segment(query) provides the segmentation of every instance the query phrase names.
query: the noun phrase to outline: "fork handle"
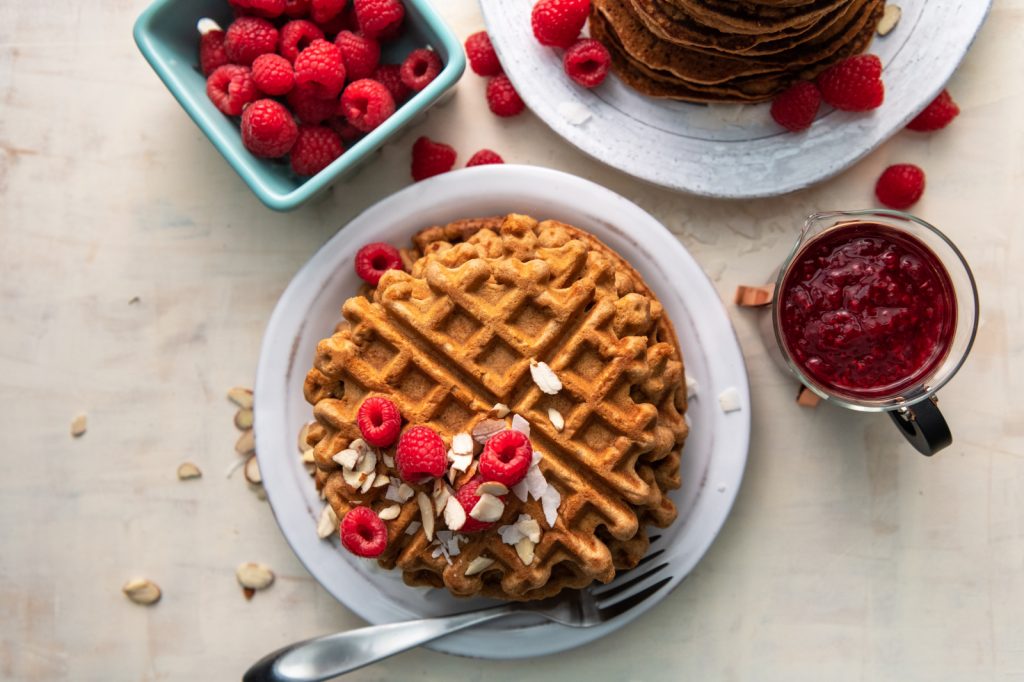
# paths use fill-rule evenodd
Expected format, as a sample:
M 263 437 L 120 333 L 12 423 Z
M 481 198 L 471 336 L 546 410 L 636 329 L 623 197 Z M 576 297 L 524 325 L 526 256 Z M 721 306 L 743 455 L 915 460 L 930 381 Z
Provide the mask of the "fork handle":
M 377 625 L 310 639 L 289 645 L 267 655 L 252 666 L 244 675 L 243 682 L 318 682 L 339 676 L 433 640 L 478 624 L 506 616 L 519 610 L 515 603 L 483 610 L 449 616 Z

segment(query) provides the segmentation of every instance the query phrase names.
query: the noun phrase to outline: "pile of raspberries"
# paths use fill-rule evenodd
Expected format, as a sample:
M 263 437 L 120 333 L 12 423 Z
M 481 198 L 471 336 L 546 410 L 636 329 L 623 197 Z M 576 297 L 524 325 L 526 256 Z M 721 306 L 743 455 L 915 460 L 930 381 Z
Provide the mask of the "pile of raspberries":
M 313 176 L 340 156 L 347 145 L 382 124 L 404 101 L 427 86 L 444 68 L 439 56 L 429 48 L 413 50 L 401 64 L 381 64 L 381 43 L 401 36 L 406 9 L 399 0 L 293 0 L 228 0 L 237 18 L 224 30 L 208 19 L 200 21 L 199 65 L 207 80 L 207 94 L 216 107 L 227 116 L 239 116 L 243 144 L 254 155 L 263 158 L 289 158 L 292 170 L 299 176 Z

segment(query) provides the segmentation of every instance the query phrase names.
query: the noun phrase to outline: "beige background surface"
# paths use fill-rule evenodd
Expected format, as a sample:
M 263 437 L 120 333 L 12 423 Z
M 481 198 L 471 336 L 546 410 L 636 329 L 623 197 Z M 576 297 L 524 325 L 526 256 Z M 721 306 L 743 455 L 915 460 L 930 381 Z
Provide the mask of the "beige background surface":
M 722 202 L 677 195 L 638 183 L 569 149 L 529 114 L 503 122 L 485 111 L 482 79 L 466 74 L 453 101 L 385 150 L 379 160 L 317 203 L 291 215 L 274 214 L 259 204 L 171 98 L 131 43 L 130 28 L 145 2 L 0 3 L 0 674 L 11 680 L 235 680 L 252 660 L 288 641 L 361 624 L 314 583 L 286 546 L 265 503 L 224 470 L 235 459 L 228 386 L 251 383 L 262 331 L 279 293 L 313 251 L 359 210 L 408 183 L 408 148 L 421 133 L 452 142 L 464 160 L 479 147 L 492 147 L 511 161 L 548 166 L 587 176 L 635 200 L 664 221 L 705 267 L 727 300 L 737 284 L 759 279 L 784 255 L 803 216 L 814 209 L 872 206 L 873 180 L 889 162 L 914 161 L 927 171 L 929 188 L 915 211 L 952 234 L 976 269 L 984 316 L 974 355 L 942 397 L 957 438 L 954 446 L 930 462 L 896 442 L 889 420 L 826 409 L 803 411 L 792 404 L 794 386 L 769 363 L 750 314 L 729 306 L 749 363 L 754 403 L 753 447 L 740 498 L 719 539 L 691 577 L 653 612 L 612 639 L 566 654 L 525 663 L 478 663 L 425 651 L 408 653 L 351 676 L 358 680 L 688 679 L 733 680 L 1024 680 L 1024 369 L 1024 239 L 1018 206 L 1024 182 L 1024 52 L 1024 1 L 1000 0 L 951 87 L 964 112 L 951 128 L 932 137 L 903 133 L 842 176 L 810 191 L 768 201 Z M 244 560 L 264 561 L 278 572 L 278 584 L 246 603 L 234 582 L 233 567 Z M 139 574 L 160 583 L 165 597 L 154 609 L 135 606 L 119 593 L 122 582 Z M 482 27 L 475 2 L 437 2 L 461 37 Z M 174 468 L 185 458 L 197 462 L 206 474 L 199 481 L 177 482 Z M 67 426 L 76 412 L 88 413 L 89 433 L 72 441 Z

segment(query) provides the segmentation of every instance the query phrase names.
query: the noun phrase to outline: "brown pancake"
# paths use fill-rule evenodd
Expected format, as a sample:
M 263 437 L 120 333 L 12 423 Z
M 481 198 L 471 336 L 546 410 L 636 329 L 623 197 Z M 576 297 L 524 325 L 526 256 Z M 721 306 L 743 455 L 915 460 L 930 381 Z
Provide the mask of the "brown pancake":
M 720 2 L 716 3 L 700 0 L 665 0 L 664 6 L 667 13 L 675 18 L 692 19 L 709 28 L 728 33 L 768 36 L 776 35 L 785 30 L 808 28 L 842 6 L 850 4 L 850 0 L 817 0 L 807 5 L 788 8 L 783 8 L 732 2 Z

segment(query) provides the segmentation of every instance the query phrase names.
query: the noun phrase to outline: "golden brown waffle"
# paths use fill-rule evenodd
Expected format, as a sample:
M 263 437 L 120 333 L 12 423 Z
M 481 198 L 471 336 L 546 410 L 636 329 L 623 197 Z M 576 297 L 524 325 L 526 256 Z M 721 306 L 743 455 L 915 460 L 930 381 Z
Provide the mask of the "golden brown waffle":
M 611 580 L 616 570 L 634 566 L 647 550 L 647 524 L 663 527 L 675 520 L 676 509 L 665 493 L 679 486 L 679 450 L 687 434 L 684 369 L 671 321 L 637 272 L 595 237 L 570 225 L 514 215 L 462 222 L 424 230 L 414 240 L 421 255 L 409 272 L 388 271 L 371 297 L 351 297 L 342 308 L 346 323 L 319 344 L 314 367 L 307 376 L 305 391 L 317 421 L 309 435 L 318 466 L 317 481 L 340 518 L 357 503 L 379 510 L 388 505 L 384 486 L 359 493 L 347 484 L 332 456 L 359 436 L 355 414 L 364 397 L 383 394 L 395 402 L 408 424 L 429 424 L 450 445 L 452 437 L 494 417 L 492 407 L 501 402 L 529 422 L 534 449 L 543 454 L 539 470 L 562 497 L 553 526 L 548 524 L 540 501 L 508 495 L 499 528 L 528 513 L 543 529 L 529 566 L 494 530 L 466 535 L 457 556 L 444 557 L 420 528 L 409 535 L 410 525 L 423 521 L 415 497 L 404 502 L 397 518 L 386 521 L 390 544 L 379 560 L 383 567 L 400 569 L 407 584 L 446 587 L 453 593 L 521 600 L 543 598 L 563 590 Z M 555 396 L 542 392 L 530 377 L 531 358 L 549 363 L 564 386 Z M 467 576 L 465 570 L 478 556 L 495 560 L 483 573 Z M 549 419 L 549 407 L 564 415 L 565 428 L 558 432 Z M 375 473 L 398 478 L 379 456 Z M 475 465 L 455 479 L 456 488 L 473 475 Z M 432 485 L 412 487 L 430 495 Z

